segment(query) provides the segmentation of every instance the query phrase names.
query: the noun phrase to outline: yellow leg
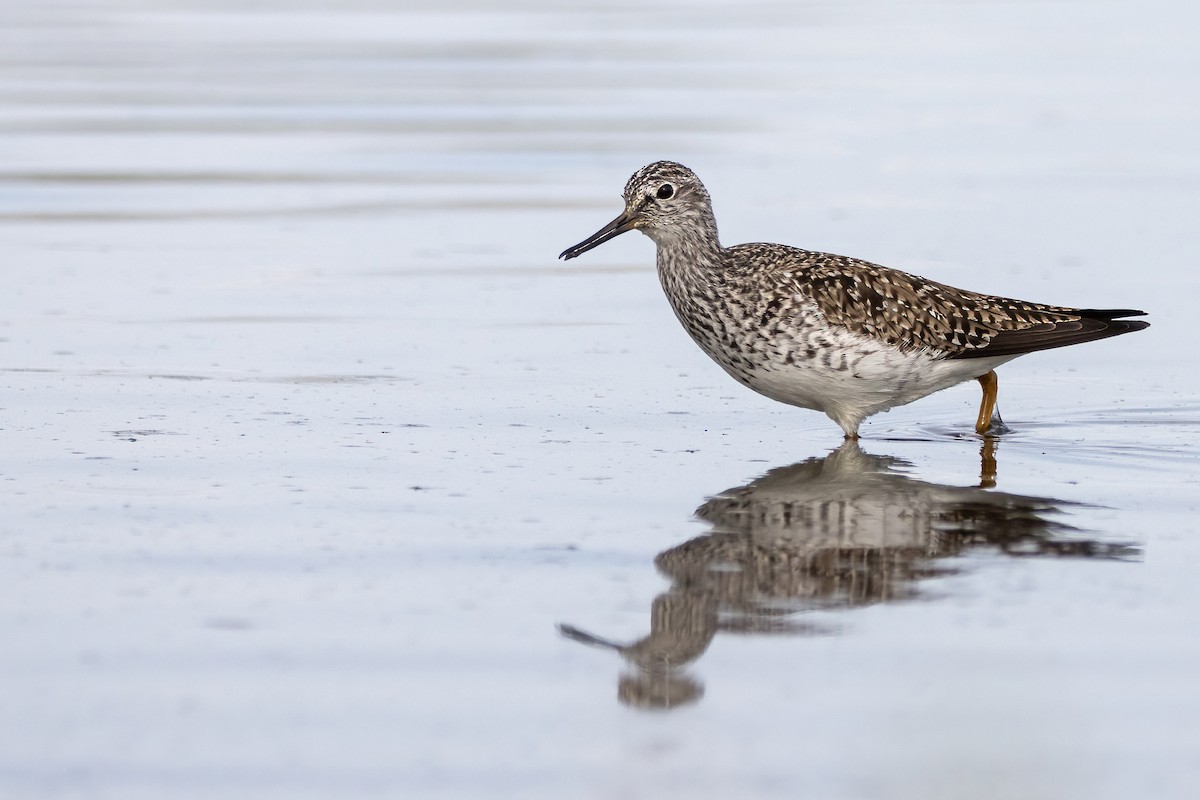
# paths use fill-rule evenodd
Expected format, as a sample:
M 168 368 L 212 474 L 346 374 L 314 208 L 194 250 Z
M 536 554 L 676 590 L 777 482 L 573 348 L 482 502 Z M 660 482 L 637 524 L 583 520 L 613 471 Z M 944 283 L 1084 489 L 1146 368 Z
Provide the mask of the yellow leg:
M 977 378 L 982 388 L 983 396 L 975 428 L 978 434 L 983 435 L 988 432 L 996 404 L 998 392 L 998 380 L 995 371 L 991 371 Z

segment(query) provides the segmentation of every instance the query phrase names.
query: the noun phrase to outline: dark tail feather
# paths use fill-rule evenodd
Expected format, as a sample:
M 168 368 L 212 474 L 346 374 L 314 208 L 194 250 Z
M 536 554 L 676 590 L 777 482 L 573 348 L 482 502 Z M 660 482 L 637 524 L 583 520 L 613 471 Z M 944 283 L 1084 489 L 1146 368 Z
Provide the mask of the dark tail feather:
M 1121 318 L 1139 316 L 1145 316 L 1146 312 L 1138 310 L 1120 309 L 1083 309 L 1078 312 L 1085 320 L 1095 320 L 1106 323 L 1106 329 L 1099 332 L 1095 338 L 1104 338 L 1145 329 L 1150 326 L 1150 322 L 1139 320 L 1126 320 Z
M 1144 311 L 1125 309 L 1080 309 L 1069 312 L 1070 316 L 1079 318 L 1055 322 L 1040 323 L 1021 330 L 1001 331 L 993 336 L 987 346 L 957 354 L 953 358 L 974 358 L 1009 355 L 1017 355 L 1092 341 L 1142 330 L 1149 327 L 1149 323 L 1141 320 L 1126 320 L 1120 318 L 1144 315 Z
M 1145 316 L 1146 312 L 1140 310 L 1122 309 L 1081 309 L 1075 312 L 1086 318 L 1089 318 L 1108 321 L 1109 320 L 1138 316 Z M 1149 325 L 1149 323 L 1137 323 L 1142 326 L 1134 329 L 1140 329 Z

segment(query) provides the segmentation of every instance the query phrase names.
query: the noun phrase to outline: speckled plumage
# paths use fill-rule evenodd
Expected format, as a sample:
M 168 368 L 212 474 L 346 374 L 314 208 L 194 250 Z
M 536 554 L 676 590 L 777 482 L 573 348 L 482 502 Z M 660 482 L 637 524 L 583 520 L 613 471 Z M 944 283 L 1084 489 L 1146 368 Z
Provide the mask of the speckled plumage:
M 863 419 L 972 378 L 984 379 L 994 367 L 1028 352 L 1099 339 L 1144 328 L 1149 323 L 1118 319 L 1144 313 L 1129 309 L 1094 310 L 1045 305 L 970 292 L 857 259 L 774 244 L 754 243 L 725 248 L 720 244 L 708 192 L 688 167 L 662 160 L 642 168 L 631 177 L 624 190 L 625 210 L 615 221 L 560 256 L 570 259 L 628 230 L 641 230 L 657 244 L 657 270 L 664 290 L 677 317 L 698 345 L 733 377 L 754 390 L 779 401 L 825 412 L 854 438 Z

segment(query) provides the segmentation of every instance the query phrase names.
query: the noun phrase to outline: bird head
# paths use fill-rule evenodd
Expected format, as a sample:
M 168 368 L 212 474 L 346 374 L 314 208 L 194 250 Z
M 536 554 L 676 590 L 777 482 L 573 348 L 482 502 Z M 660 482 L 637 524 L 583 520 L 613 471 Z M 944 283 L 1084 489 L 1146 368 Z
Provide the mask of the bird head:
M 623 194 L 625 209 L 620 215 L 591 236 L 561 253 L 560 259 L 569 260 L 629 230 L 639 230 L 659 244 L 674 238 L 684 238 L 691 232 L 710 229 L 715 233 L 715 224 L 712 220 L 711 201 L 707 191 L 695 174 L 688 168 L 678 163 L 669 161 L 658 161 L 644 167 L 633 174 L 626 185 Z

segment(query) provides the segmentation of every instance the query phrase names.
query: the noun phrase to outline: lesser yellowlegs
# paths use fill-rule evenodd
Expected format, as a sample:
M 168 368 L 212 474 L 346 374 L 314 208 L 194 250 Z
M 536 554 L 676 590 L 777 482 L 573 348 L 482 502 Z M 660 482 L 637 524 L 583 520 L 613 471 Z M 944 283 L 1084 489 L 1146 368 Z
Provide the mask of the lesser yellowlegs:
M 774 400 L 827 413 L 851 439 L 868 416 L 905 404 L 972 378 L 981 382 L 983 397 L 975 428 L 982 435 L 990 430 L 997 394 L 995 367 L 1026 353 L 1105 338 L 1146 328 L 1148 322 L 1122 319 L 1145 314 L 1133 309 L 1082 309 L 1046 305 L 971 292 L 853 258 L 767 243 L 721 246 L 708 192 L 692 170 L 676 162 L 658 161 L 635 172 L 624 188 L 625 210 L 609 224 L 559 256 L 571 259 L 629 230 L 640 230 L 657 244 L 657 274 L 675 314 L 700 348 L 738 381 Z

